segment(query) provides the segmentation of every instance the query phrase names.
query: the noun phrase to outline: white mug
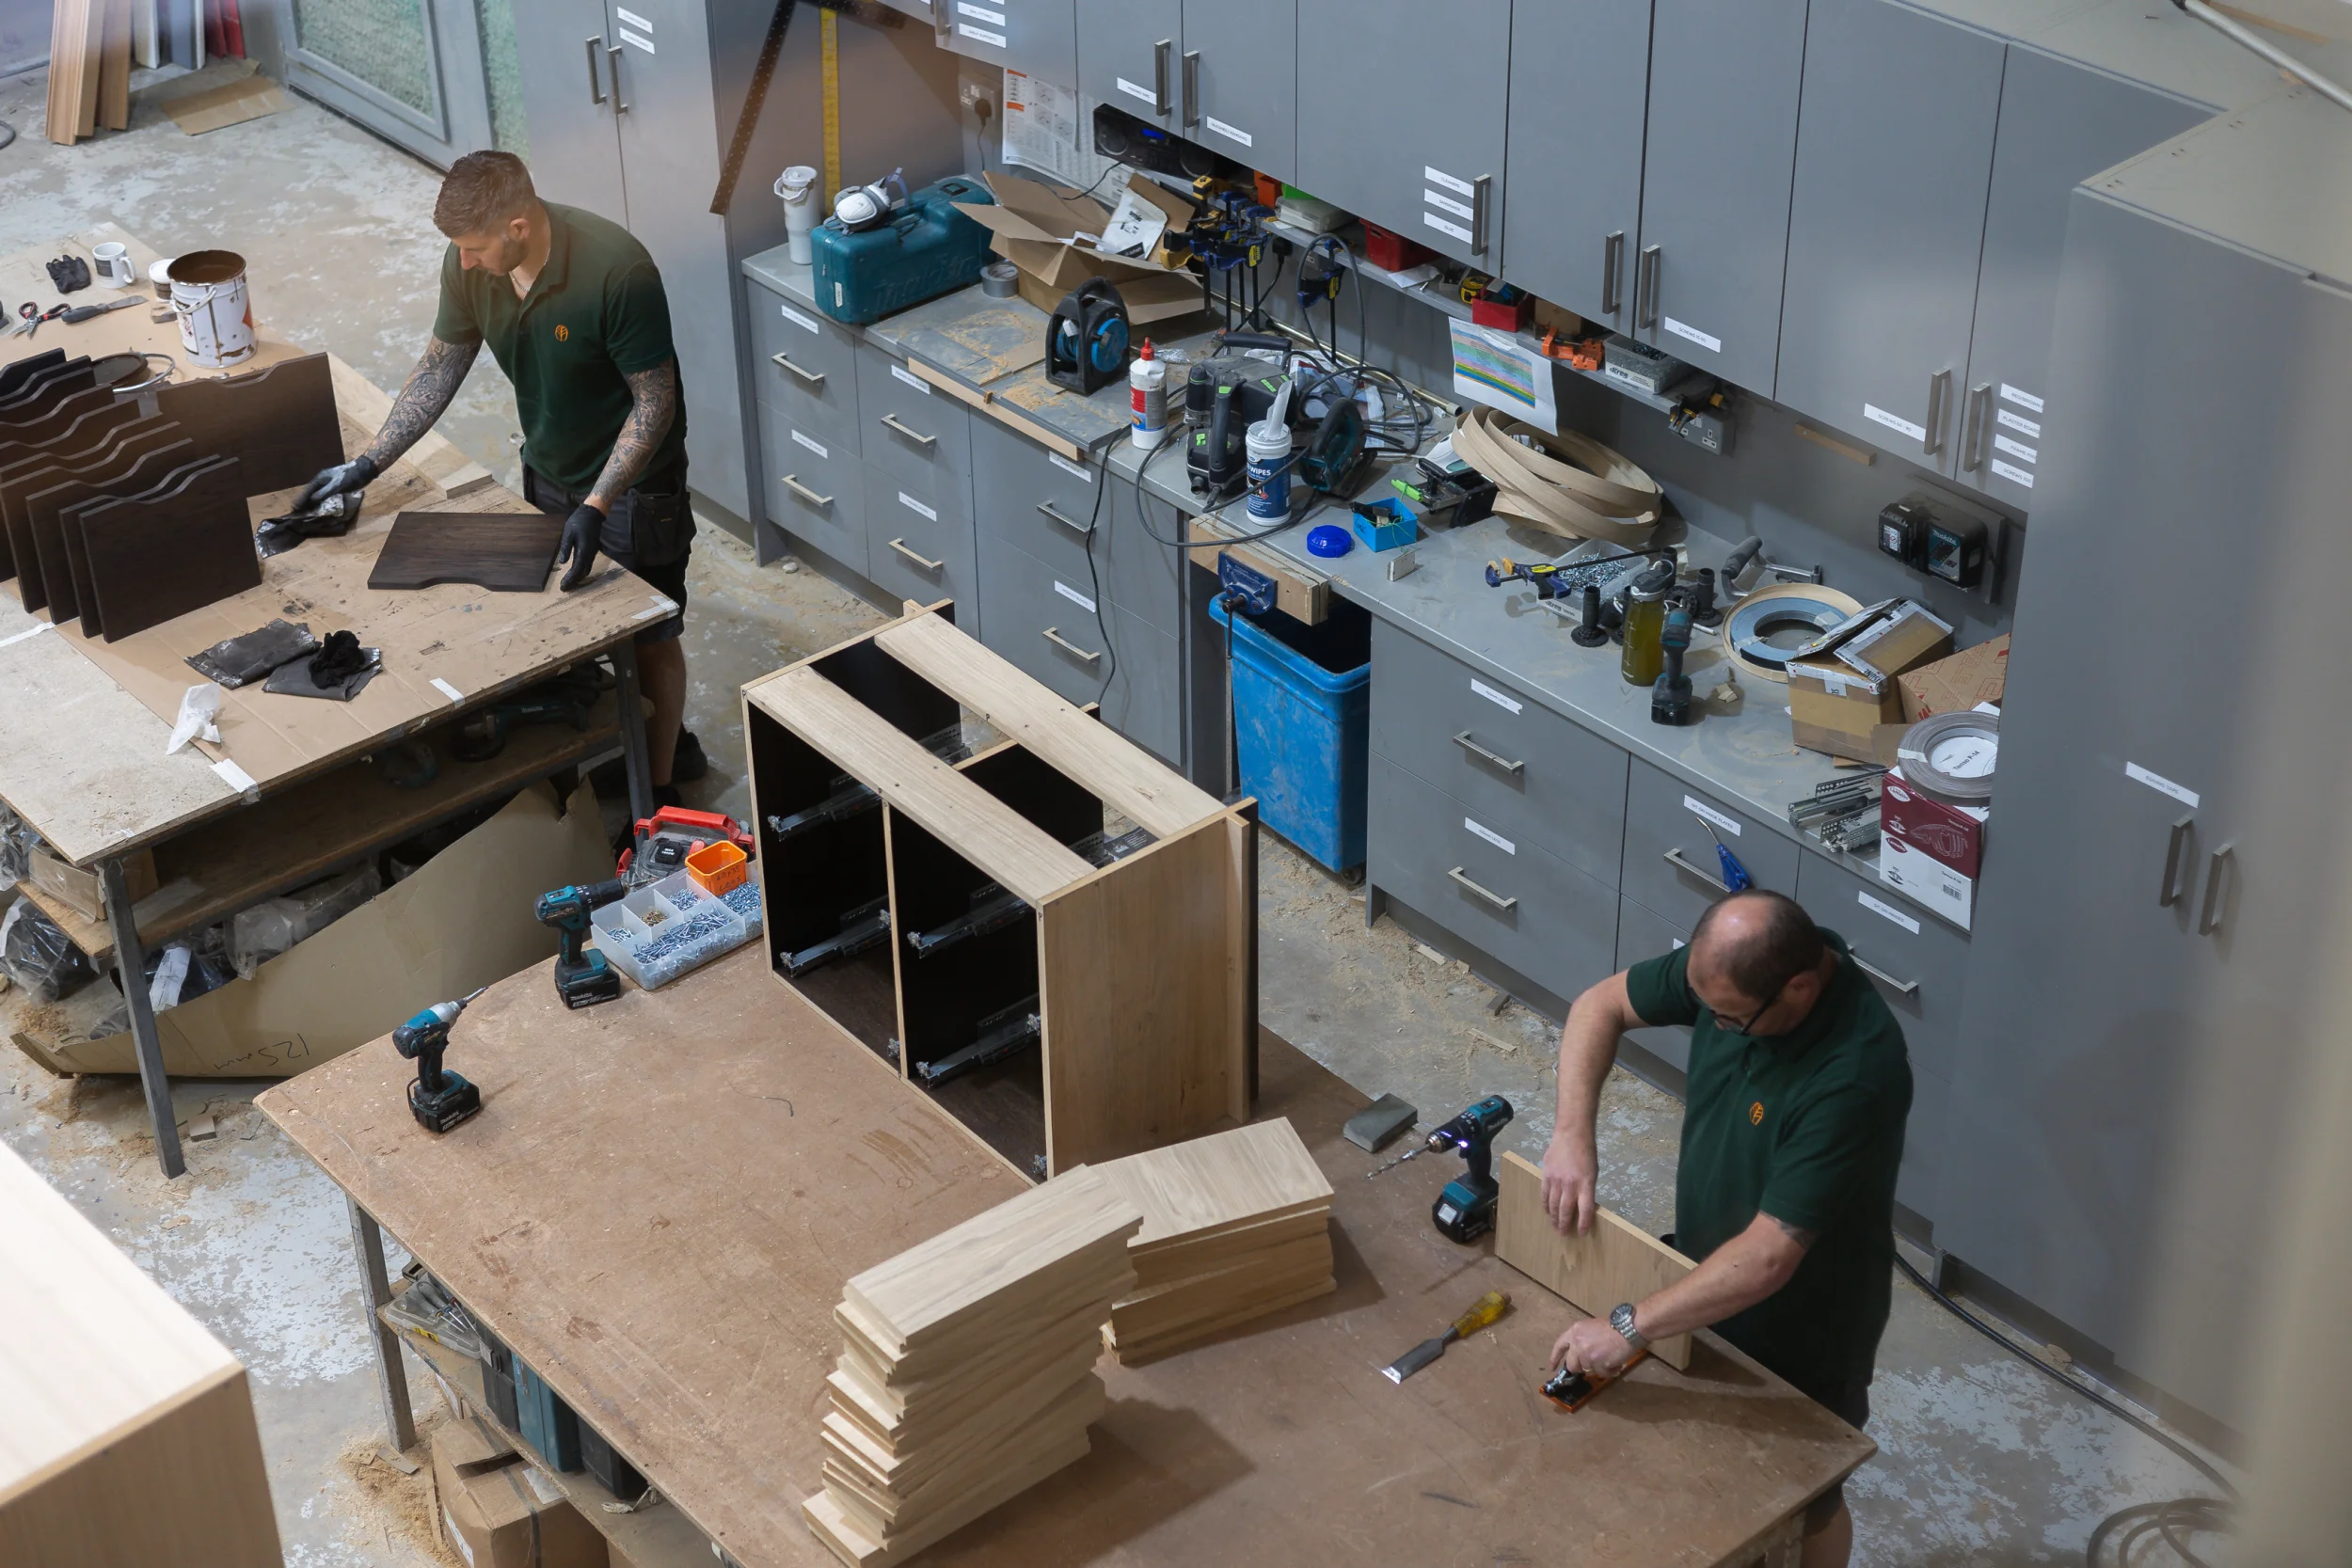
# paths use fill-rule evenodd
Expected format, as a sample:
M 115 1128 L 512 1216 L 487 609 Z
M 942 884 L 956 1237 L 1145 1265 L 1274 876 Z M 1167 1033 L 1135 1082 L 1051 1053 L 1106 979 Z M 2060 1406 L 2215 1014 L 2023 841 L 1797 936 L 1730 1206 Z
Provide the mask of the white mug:
M 135 277 L 134 268 L 125 245 L 109 241 L 96 245 L 91 253 L 96 264 L 95 270 L 97 280 L 110 287 L 120 288 L 131 285 Z

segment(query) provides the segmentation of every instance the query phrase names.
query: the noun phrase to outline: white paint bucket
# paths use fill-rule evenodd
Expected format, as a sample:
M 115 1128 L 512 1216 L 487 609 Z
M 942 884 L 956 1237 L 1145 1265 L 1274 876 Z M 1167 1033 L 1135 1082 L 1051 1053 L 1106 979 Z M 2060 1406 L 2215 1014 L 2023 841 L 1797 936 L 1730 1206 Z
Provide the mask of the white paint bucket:
M 183 349 L 193 363 L 208 367 L 232 366 L 252 356 L 257 347 L 243 257 L 226 250 L 203 250 L 180 256 L 169 264 L 172 306 L 179 320 Z

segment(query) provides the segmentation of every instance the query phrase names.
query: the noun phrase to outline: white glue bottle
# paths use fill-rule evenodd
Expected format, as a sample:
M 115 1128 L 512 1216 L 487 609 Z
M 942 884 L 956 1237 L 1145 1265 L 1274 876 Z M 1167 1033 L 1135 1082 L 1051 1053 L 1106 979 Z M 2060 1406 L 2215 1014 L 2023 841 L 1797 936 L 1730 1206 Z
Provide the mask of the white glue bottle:
M 1246 436 L 1247 476 L 1250 488 L 1248 502 L 1248 514 L 1261 518 L 1286 518 L 1290 512 L 1290 460 L 1293 436 L 1287 422 L 1287 411 L 1295 384 L 1286 381 L 1265 418 L 1250 426 Z
M 1136 447 L 1148 450 L 1156 449 L 1167 438 L 1167 372 L 1165 363 L 1155 357 L 1152 343 L 1147 339 L 1129 370 L 1132 411 L 1131 440 Z

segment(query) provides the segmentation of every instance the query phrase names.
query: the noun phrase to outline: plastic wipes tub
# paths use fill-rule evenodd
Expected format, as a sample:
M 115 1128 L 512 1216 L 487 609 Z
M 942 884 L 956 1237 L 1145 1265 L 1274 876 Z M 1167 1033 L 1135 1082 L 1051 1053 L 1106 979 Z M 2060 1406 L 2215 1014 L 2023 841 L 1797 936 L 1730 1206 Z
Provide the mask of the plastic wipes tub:
M 593 944 L 623 974 L 643 990 L 653 990 L 740 945 L 760 929 L 756 887 L 747 881 L 725 897 L 714 897 L 701 889 L 685 872 L 678 872 L 634 891 L 592 913 Z M 750 893 L 750 919 L 739 910 L 738 895 Z

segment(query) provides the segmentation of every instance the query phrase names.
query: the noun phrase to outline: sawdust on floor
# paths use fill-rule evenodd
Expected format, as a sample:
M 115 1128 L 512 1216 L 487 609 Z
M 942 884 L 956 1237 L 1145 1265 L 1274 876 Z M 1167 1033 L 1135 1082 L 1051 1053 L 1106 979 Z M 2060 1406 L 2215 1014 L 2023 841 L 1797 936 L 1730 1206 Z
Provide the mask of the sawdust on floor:
M 419 1442 L 406 1456 L 420 1465 L 415 1476 L 405 1474 L 383 1458 L 380 1440 L 367 1436 L 353 1439 L 339 1454 L 339 1466 L 351 1482 L 358 1499 L 347 1533 L 356 1545 L 379 1541 L 388 1550 L 395 1542 L 432 1562 L 464 1568 L 460 1560 L 448 1548 L 438 1530 L 430 1460 L 431 1435 L 450 1418 L 446 1407 L 437 1403 L 429 1414 L 419 1417 Z

